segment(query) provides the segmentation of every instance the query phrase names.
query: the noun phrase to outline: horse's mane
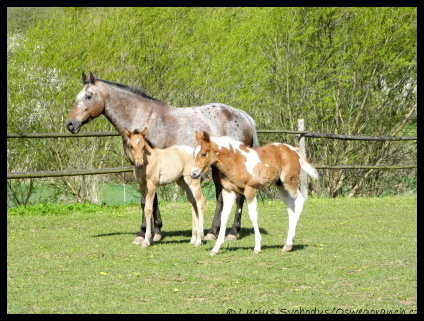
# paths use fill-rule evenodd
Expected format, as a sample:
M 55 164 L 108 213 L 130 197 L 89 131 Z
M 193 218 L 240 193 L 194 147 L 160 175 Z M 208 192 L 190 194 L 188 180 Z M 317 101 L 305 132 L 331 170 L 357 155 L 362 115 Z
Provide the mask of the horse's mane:
M 148 95 L 142 90 L 138 88 L 131 86 L 125 85 L 118 83 L 110 81 L 104 80 L 97 78 L 95 79 L 98 80 L 107 84 L 136 94 L 148 99 L 154 100 L 158 100 Z

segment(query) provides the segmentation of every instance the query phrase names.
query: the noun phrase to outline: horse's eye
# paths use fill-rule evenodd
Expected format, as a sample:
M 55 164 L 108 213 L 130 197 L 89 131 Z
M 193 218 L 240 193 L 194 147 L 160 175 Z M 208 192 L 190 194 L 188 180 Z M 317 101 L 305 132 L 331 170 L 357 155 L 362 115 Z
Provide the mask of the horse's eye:
M 207 153 L 202 153 L 201 155 L 202 157 L 206 157 Z
M 92 95 L 86 95 L 85 98 L 85 100 L 91 100 L 92 99 Z

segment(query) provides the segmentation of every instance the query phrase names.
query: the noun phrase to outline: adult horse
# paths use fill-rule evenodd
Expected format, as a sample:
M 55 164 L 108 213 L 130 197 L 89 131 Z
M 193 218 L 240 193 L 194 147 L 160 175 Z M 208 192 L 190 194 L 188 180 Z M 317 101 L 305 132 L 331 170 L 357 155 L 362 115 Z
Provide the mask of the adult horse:
M 254 120 L 245 112 L 227 105 L 219 103 L 214 103 L 191 107 L 179 108 L 171 106 L 161 101 L 148 96 L 142 90 L 122 84 L 95 78 L 91 71 L 88 77 L 82 72 L 83 89 L 78 93 L 76 101 L 65 122 L 65 126 L 71 133 L 75 134 L 79 132 L 82 125 L 103 114 L 121 135 L 126 156 L 134 164 L 131 153 L 125 143 L 125 129 L 132 131 L 138 128 L 149 128 L 148 139 L 155 148 L 165 148 L 175 145 L 186 145 L 194 148 L 196 144 L 195 131 L 206 131 L 214 136 L 229 136 L 248 145 L 255 147 L 259 146 Z M 221 193 L 222 189 L 218 169 L 214 167 L 211 171 L 216 191 L 217 204 L 212 225 L 205 238 L 207 240 L 215 240 L 220 225 L 223 202 Z M 239 232 L 244 196 L 240 195 L 236 201 L 237 205 L 234 223 L 228 235 L 228 239 L 237 239 L 237 233 Z M 153 231 L 155 235 L 154 241 L 160 241 L 162 221 L 157 201 L 157 195 L 155 195 L 153 214 L 154 222 Z M 140 232 L 134 241 L 139 244 L 143 241 L 145 232 L 144 199 L 141 199 L 142 221 Z

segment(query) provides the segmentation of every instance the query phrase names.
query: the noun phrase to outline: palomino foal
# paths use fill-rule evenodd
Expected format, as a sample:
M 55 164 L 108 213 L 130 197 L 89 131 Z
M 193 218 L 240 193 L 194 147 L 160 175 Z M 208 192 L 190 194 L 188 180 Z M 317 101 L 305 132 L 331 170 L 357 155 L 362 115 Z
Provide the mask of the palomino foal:
M 296 148 L 286 144 L 275 143 L 256 148 L 249 147 L 228 137 L 211 137 L 204 130 L 203 134 L 196 132 L 197 145 L 194 153 L 195 159 L 191 172 L 192 178 L 198 178 L 210 165 L 214 165 L 219 169 L 221 182 L 223 186 L 223 207 L 220 231 L 215 245 L 211 251 L 211 255 L 217 254 L 224 240 L 226 225 L 236 194 L 244 194 L 248 203 L 248 213 L 253 225 L 255 236 L 254 252 L 258 254 L 261 250 L 261 237 L 257 221 L 258 219 L 256 190 L 269 186 L 275 183 L 287 207 L 289 219 L 289 226 L 287 239 L 282 251 L 288 251 L 292 249 L 297 222 L 302 211 L 305 199 L 298 189 L 299 174 L 301 169 L 314 179 L 318 177 L 317 171 Z
M 147 127 L 143 131 L 135 130 L 132 132 L 125 128 L 126 142 L 132 154 L 135 166 L 134 173 L 136 178 L 140 185 L 141 191 L 145 200 L 145 206 L 144 211 L 146 219 L 146 231 L 144 240 L 140 240 L 143 247 L 147 247 L 151 245 L 152 241 L 152 217 L 153 203 L 156 190 L 158 186 L 164 185 L 175 182 L 183 188 L 192 208 L 192 237 L 189 244 L 200 245 L 204 235 L 203 226 L 203 222 L 205 206 L 205 199 L 201 191 L 200 180 L 191 178 L 190 174 L 190 170 L 193 163 L 193 148 L 183 145 L 177 145 L 164 149 L 153 148 L 145 137 L 147 132 Z

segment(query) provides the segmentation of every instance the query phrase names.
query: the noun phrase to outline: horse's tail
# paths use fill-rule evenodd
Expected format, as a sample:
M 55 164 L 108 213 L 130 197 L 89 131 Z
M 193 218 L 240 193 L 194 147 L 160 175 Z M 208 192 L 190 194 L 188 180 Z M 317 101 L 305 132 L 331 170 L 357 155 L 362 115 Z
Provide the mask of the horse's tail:
M 250 124 L 253 130 L 252 141 L 251 145 L 254 149 L 255 148 L 259 147 L 259 142 L 257 133 L 256 124 L 252 117 L 251 116 L 247 114 L 247 117 Z
M 315 167 L 307 161 L 303 154 L 304 153 L 299 152 L 301 168 L 303 170 L 313 179 L 317 179 L 318 177 L 318 173 Z

